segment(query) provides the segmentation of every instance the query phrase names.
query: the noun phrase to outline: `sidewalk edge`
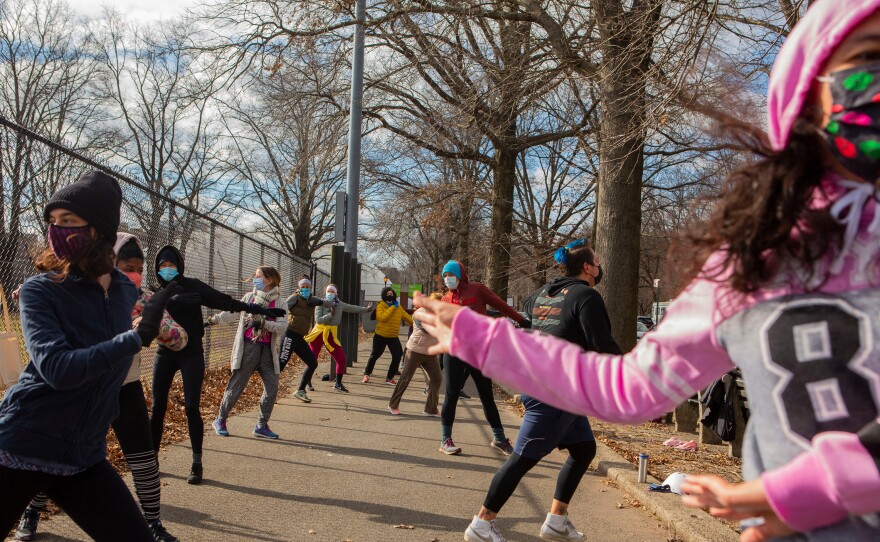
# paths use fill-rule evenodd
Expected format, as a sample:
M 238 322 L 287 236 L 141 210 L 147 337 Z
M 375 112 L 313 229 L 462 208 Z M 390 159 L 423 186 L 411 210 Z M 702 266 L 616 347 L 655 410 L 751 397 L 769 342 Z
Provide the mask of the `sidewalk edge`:
M 704 511 L 683 506 L 679 497 L 673 494 L 654 493 L 647 491 L 647 485 L 637 483 L 637 473 L 633 465 L 602 442 L 597 441 L 597 454 L 594 462 L 599 473 L 617 483 L 619 487 L 638 501 L 650 512 L 657 516 L 669 530 L 671 535 L 685 542 L 736 542 L 740 539 L 738 534 Z M 649 482 L 659 482 L 649 476 Z

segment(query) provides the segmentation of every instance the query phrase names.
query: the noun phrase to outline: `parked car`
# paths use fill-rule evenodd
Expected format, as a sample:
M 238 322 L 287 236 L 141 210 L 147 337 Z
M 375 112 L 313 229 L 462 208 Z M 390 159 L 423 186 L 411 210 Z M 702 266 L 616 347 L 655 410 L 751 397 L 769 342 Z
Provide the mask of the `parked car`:
M 644 324 L 648 329 L 648 330 L 652 329 L 655 325 L 654 321 L 653 321 L 652 317 L 648 316 L 638 316 L 638 321 Z
M 637 341 L 641 339 L 649 330 L 649 328 L 640 318 L 637 322 Z

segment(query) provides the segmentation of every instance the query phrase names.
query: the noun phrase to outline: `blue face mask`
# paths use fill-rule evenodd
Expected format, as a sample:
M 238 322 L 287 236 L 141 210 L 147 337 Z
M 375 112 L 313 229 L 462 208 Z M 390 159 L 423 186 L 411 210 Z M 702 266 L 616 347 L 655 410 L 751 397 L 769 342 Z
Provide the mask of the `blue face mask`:
M 301 288 L 300 293 L 302 297 L 307 299 L 311 296 L 311 292 L 310 288 Z
M 257 277 L 252 280 L 253 286 L 256 290 L 260 290 L 261 291 L 265 289 L 265 284 L 264 279 Z
M 331 293 L 327 293 L 326 296 L 327 300 L 333 301 L 336 297 L 336 294 Z
M 166 267 L 159 270 L 158 274 L 165 282 L 170 282 L 179 275 L 178 269 L 174 268 Z

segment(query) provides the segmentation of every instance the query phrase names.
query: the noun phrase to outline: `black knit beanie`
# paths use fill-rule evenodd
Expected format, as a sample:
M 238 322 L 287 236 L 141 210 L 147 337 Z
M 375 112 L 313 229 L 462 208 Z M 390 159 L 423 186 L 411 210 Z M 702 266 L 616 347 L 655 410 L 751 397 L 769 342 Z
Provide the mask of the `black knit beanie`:
M 179 260 L 177 251 L 171 248 L 164 248 L 159 254 L 157 259 L 158 265 L 160 265 L 165 262 L 169 262 L 173 264 L 176 268 L 180 269 L 181 265 Z
M 54 193 L 44 209 L 44 219 L 48 222 L 50 211 L 59 208 L 66 209 L 78 215 L 95 228 L 99 235 L 115 243 L 116 235 L 120 222 L 120 215 L 122 200 L 121 189 L 116 179 L 100 171 L 95 170 L 82 175 L 78 180 Z

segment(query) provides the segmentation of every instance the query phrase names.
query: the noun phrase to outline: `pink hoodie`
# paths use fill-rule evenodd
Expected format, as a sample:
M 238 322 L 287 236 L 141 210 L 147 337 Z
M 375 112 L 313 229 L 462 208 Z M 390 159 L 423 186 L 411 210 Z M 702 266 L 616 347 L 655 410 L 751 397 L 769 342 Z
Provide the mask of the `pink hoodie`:
M 834 273 L 828 281 L 810 292 L 795 272 L 779 277 L 776 286 L 747 297 L 731 291 L 725 284 L 698 278 L 669 306 L 662 323 L 625 356 L 591 353 L 556 338 L 518 331 L 504 319 L 492 320 L 465 309 L 454 320 L 451 354 L 469 362 L 488 376 L 566 411 L 627 423 L 645 421 L 666 413 L 736 365 L 742 367 L 752 411 L 744 447 L 744 474 L 747 479 L 762 478 L 770 502 L 782 520 L 812 541 L 880 540 L 880 460 L 869 453 L 857 432 L 880 422 L 880 218 L 871 185 L 830 178 L 826 183 L 832 212 L 848 229 L 841 257 L 824 261 Z M 776 150 L 785 147 L 792 124 L 801 110 L 812 82 L 835 47 L 851 30 L 880 7 L 880 0 L 820 0 L 806 15 L 781 49 L 771 77 L 768 100 L 770 140 Z M 716 255 L 707 262 L 707 270 L 720 261 Z

